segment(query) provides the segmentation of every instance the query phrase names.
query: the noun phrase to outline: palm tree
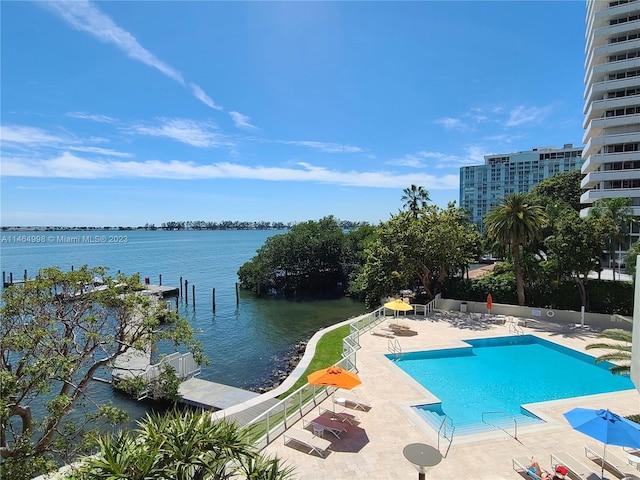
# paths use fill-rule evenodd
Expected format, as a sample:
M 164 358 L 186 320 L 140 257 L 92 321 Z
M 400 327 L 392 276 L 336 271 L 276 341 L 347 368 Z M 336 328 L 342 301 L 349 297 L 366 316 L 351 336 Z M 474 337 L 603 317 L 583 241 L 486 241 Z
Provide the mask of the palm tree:
M 542 207 L 535 205 L 530 205 L 525 194 L 517 193 L 501 199 L 501 203 L 491 208 L 484 218 L 488 238 L 497 242 L 506 247 L 510 247 L 514 266 L 519 306 L 525 305 L 525 300 L 520 247 L 525 246 L 540 236 L 546 223 L 546 215 Z
M 97 454 L 82 461 L 75 477 L 79 480 L 121 479 L 138 480 L 170 478 L 176 480 L 221 480 L 232 479 L 286 480 L 291 478 L 292 468 L 283 466 L 279 459 L 263 457 L 252 445 L 244 429 L 226 420 L 215 420 L 210 413 L 189 411 L 181 412 L 175 410 L 164 415 L 149 415 L 140 423 L 135 435 L 127 431 L 101 437 L 98 441 L 99 450 Z
M 620 329 L 605 329 L 597 337 L 615 341 L 617 343 L 596 343 L 587 345 L 585 349 L 605 349 L 610 351 L 597 357 L 595 361 L 598 362 L 606 361 L 615 362 L 615 365 L 610 368 L 612 374 L 630 376 L 632 343 L 632 332 Z
M 429 192 L 423 187 L 412 184 L 410 188 L 405 188 L 403 191 L 404 195 L 400 199 L 406 202 L 403 206 L 410 210 L 415 218 L 417 218 L 418 214 L 427 204 L 430 200 Z

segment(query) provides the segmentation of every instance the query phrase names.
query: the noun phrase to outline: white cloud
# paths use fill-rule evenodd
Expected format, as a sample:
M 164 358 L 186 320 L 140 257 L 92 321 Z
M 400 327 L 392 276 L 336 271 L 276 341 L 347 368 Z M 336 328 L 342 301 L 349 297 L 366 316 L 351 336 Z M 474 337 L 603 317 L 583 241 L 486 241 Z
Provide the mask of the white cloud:
M 238 112 L 230 111 L 229 114 L 233 120 L 234 124 L 237 128 L 250 129 L 256 129 L 256 127 L 249 122 L 250 117 L 244 115 Z
M 419 184 L 433 190 L 458 188 L 458 175 L 449 175 L 437 176 L 419 172 L 400 173 L 385 171 L 339 171 L 302 162 L 293 167 L 248 166 L 229 162 L 201 165 L 187 161 L 170 161 L 166 162 L 154 160 L 145 161 L 89 160 L 66 152 L 59 156 L 47 159 L 42 158 L 8 157 L 3 158 L 2 176 L 10 177 L 63 178 L 82 178 L 86 179 L 109 178 L 136 178 L 189 179 L 245 179 L 271 181 L 311 182 L 351 186 L 385 188 L 404 188 L 410 184 Z
M 549 107 L 532 107 L 518 106 L 509 111 L 509 117 L 504 126 L 513 127 L 521 126 L 525 124 L 537 123 L 543 120 L 547 115 L 549 111 Z
M 75 29 L 89 34 L 105 43 L 114 45 L 129 57 L 159 71 L 166 76 L 185 86 L 187 86 L 182 73 L 162 61 L 142 46 L 132 34 L 118 26 L 112 19 L 101 11 L 91 2 L 84 0 L 56 0 L 40 2 L 42 5 L 56 13 Z M 221 110 L 205 92 L 198 86 L 194 84 L 189 84 L 193 95 L 209 107 Z
M 326 153 L 359 153 L 364 152 L 362 148 L 349 145 L 345 145 L 333 143 L 320 142 L 314 141 L 281 141 L 277 143 L 306 147 L 319 150 Z
M 133 155 L 129 153 L 83 144 L 87 142 L 97 143 L 106 141 L 102 138 L 80 139 L 73 137 L 52 134 L 40 128 L 26 126 L 6 125 L 0 125 L 0 138 L 2 142 L 3 157 L 7 151 L 24 149 L 28 148 L 30 151 L 34 149 L 46 149 L 69 150 L 99 154 L 99 155 L 119 157 L 123 158 L 132 157 Z
M 206 105 L 213 109 L 221 111 L 224 109 L 220 106 L 219 106 L 205 93 L 203 89 L 194 83 L 190 83 L 190 86 L 195 97 L 202 101 Z
M 114 118 L 104 115 L 95 114 L 91 114 L 83 112 L 70 112 L 66 115 L 73 118 L 85 119 L 103 123 L 113 123 L 116 121 Z
M 177 119 L 159 118 L 160 125 L 139 124 L 129 127 L 128 131 L 143 135 L 158 137 L 166 137 L 192 146 L 202 148 L 228 146 L 234 145 L 221 134 L 214 132 L 216 126 L 208 122 L 201 122 L 185 119 Z
M 449 129 L 464 130 L 469 127 L 461 120 L 457 118 L 445 117 L 435 121 L 435 123 L 443 125 L 445 128 Z

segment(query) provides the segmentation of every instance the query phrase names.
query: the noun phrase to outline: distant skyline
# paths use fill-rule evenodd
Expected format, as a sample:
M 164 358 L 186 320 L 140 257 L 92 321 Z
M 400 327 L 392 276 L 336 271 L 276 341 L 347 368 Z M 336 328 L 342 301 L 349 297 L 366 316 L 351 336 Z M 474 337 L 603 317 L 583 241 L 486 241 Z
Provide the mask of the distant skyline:
M 443 207 L 459 198 L 459 168 L 484 163 L 484 155 L 528 150 L 543 146 L 582 145 L 585 8 L 584 1 L 473 2 L 94 2 L 57 0 L 48 2 L 0 1 L 0 137 L 1 225 L 6 226 L 54 225 L 69 226 L 137 226 L 174 220 L 302 222 L 332 215 L 342 220 L 379 223 L 402 208 L 403 189 L 415 184 L 428 189 L 433 203 Z

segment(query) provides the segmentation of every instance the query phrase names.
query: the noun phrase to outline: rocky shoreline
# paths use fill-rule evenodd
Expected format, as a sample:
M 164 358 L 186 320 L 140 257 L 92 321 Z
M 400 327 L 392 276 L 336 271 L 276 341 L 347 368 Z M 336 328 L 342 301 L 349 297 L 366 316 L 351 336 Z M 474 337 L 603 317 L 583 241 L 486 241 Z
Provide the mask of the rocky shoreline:
M 259 381 L 257 385 L 248 389 L 260 393 L 265 393 L 279 386 L 291 373 L 299 363 L 305 353 L 308 341 L 299 341 L 281 356 L 274 356 L 271 360 L 275 367 L 267 377 Z

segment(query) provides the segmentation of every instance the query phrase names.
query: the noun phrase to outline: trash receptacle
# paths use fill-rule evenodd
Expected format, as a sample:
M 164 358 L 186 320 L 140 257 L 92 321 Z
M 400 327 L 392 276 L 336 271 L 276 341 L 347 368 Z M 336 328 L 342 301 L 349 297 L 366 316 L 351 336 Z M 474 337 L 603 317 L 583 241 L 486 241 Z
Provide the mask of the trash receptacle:
M 460 311 L 463 312 L 467 312 L 467 304 L 468 303 L 464 302 L 460 304 Z

